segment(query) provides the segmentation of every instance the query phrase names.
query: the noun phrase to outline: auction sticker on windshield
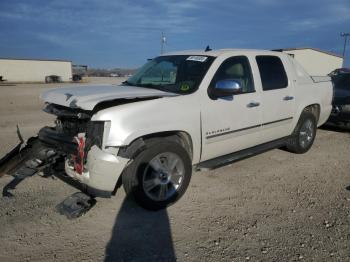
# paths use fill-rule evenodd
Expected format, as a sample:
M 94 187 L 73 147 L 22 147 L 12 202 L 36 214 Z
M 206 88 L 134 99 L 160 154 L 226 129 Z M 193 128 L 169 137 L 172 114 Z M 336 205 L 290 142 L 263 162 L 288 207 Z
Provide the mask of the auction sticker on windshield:
M 204 62 L 206 61 L 208 57 L 204 56 L 190 56 L 185 60 L 191 61 Z

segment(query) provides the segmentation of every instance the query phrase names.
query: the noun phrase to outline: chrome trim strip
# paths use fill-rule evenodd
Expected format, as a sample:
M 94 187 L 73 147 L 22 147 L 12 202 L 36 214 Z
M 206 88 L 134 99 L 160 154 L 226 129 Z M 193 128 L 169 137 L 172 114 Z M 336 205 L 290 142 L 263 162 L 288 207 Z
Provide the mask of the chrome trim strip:
M 223 133 L 207 136 L 206 139 L 209 139 L 224 135 L 228 135 L 229 134 L 238 132 L 254 128 L 262 126 L 260 125 L 254 125 L 256 126 L 252 126 L 248 127 L 235 130 L 229 131 Z
M 217 137 L 234 133 L 251 129 L 266 126 L 272 124 L 289 120 L 293 119 L 293 117 L 289 117 L 287 118 L 286 118 L 278 120 L 265 123 L 248 127 L 243 128 L 226 132 L 218 134 L 206 136 L 206 139 L 209 139 Z
M 278 120 L 265 123 L 262 124 L 262 126 L 266 126 L 267 125 L 276 123 L 289 120 L 293 119 L 293 117 L 290 117 L 286 118 Z

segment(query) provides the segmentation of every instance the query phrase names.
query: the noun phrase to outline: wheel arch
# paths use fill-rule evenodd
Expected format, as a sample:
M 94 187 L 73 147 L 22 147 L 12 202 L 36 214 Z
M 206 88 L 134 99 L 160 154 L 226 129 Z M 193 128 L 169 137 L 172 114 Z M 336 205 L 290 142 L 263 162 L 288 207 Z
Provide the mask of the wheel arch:
M 118 157 L 119 156 L 130 159 L 130 161 L 146 147 L 147 142 L 156 139 L 165 139 L 177 142 L 178 143 L 185 148 L 189 155 L 191 160 L 193 159 L 193 143 L 192 138 L 188 132 L 178 130 L 176 131 L 168 131 L 152 133 L 141 136 L 135 139 L 130 143 L 126 146 L 121 147 L 118 153 Z M 118 188 L 122 186 L 122 175 L 120 175 L 117 181 L 113 194 L 115 194 Z
M 137 152 L 143 148 L 148 140 L 155 139 L 163 138 L 164 139 L 173 140 L 181 144 L 186 150 L 188 152 L 191 159 L 193 158 L 193 142 L 191 137 L 189 133 L 188 133 L 184 131 L 177 130 L 179 131 L 168 131 L 152 133 L 141 136 L 135 139 L 127 145 L 123 147 L 120 148 L 118 155 L 124 157 L 131 159 Z
M 299 120 L 303 112 L 310 112 L 315 116 L 316 122 L 317 124 L 319 121 L 320 116 L 321 108 L 320 104 L 316 103 L 312 104 L 311 104 L 304 107 L 299 114 L 299 116 L 298 120 Z
M 320 108 L 318 104 L 312 104 L 305 107 L 304 108 L 301 112 L 296 125 L 291 136 L 287 139 L 286 144 L 287 151 L 294 153 L 300 154 L 305 153 L 310 149 L 314 141 L 316 135 L 317 125 L 320 113 Z M 303 131 L 304 134 L 303 137 L 306 135 L 310 136 L 310 139 L 307 139 L 307 141 L 301 142 L 300 138 L 301 134 L 301 129 L 304 125 L 306 119 L 310 118 L 313 116 L 314 117 L 315 125 L 312 125 L 313 129 L 312 130 L 310 126 L 311 134 L 307 134 L 308 131 L 306 130 Z M 305 144 L 305 143 L 309 143 L 310 144 Z
M 321 108 L 320 104 L 316 103 L 314 104 L 309 105 L 302 111 L 307 111 L 312 113 L 315 117 L 316 119 L 316 123 L 320 122 L 319 121 L 320 116 Z

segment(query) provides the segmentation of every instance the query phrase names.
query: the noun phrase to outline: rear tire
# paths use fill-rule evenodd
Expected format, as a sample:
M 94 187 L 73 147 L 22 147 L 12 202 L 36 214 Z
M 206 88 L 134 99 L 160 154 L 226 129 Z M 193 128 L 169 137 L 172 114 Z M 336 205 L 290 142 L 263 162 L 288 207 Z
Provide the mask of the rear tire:
M 301 115 L 301 116 L 293 133 L 291 137 L 287 142 L 286 146 L 288 150 L 289 151 L 294 153 L 301 154 L 306 153 L 311 147 L 314 141 L 316 134 L 317 125 L 315 115 L 310 112 L 304 111 Z
M 190 182 L 192 171 L 192 164 L 188 153 L 179 143 L 163 138 L 146 140 L 146 147 L 133 158 L 131 163 L 127 166 L 122 175 L 123 186 L 127 194 L 132 194 L 136 202 L 145 209 L 152 210 L 157 210 L 165 208 L 179 200 L 185 192 Z

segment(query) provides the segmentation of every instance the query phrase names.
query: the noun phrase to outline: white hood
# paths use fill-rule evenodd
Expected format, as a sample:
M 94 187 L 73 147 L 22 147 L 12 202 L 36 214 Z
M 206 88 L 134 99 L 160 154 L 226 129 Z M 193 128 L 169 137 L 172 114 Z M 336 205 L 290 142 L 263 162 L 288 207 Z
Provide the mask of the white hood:
M 175 96 L 178 94 L 158 90 L 149 88 L 145 88 L 132 86 L 114 85 L 85 85 L 83 86 L 75 86 L 63 88 L 59 88 L 44 92 L 40 97 L 45 102 L 51 103 L 68 107 L 75 108 L 80 108 L 86 110 L 92 110 L 98 103 L 118 99 L 130 99 L 137 98 L 156 97 Z

